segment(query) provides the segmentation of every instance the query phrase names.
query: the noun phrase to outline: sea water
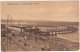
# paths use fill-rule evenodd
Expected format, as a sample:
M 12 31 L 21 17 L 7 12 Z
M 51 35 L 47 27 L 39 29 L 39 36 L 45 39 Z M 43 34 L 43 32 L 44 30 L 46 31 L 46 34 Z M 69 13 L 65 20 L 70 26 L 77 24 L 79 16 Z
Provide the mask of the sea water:
M 77 32 L 65 34 L 58 34 L 58 37 L 69 40 L 75 42 L 79 42 L 79 29 Z

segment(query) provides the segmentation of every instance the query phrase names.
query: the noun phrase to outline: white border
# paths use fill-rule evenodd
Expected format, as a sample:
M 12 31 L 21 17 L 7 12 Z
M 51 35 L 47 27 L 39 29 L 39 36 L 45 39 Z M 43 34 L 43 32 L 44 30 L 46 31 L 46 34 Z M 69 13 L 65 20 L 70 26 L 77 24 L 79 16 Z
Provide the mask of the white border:
M 3 1 L 80 1 L 78 0 L 0 0 Z
M 80 50 L 80 0 L 79 1 L 79 52 Z
M 0 52 L 1 52 L 1 1 L 0 3 Z
M 1 35 L 1 1 L 79 1 L 79 9 L 80 9 L 80 0 L 0 0 L 0 35 Z M 79 51 L 45 51 L 45 52 L 80 52 L 80 45 L 79 45 Z M 43 52 L 43 51 L 6 51 L 6 52 Z M 80 42 L 80 31 L 79 31 L 79 42 Z M 79 10 L 79 19 L 80 19 L 80 10 Z M 0 52 L 1 52 L 1 43 L 0 43 Z M 80 29 L 80 23 L 79 23 L 79 29 Z M 0 36 L 0 42 L 1 42 L 1 36 Z M 80 22 L 80 20 L 79 21 Z M 80 43 L 79 44 L 80 44 Z

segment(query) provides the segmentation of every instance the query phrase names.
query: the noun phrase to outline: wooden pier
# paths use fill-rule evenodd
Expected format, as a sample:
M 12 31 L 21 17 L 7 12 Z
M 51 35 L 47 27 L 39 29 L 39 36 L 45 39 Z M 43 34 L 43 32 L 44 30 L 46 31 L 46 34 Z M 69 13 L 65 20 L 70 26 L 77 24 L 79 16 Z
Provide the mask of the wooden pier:
M 16 26 L 13 25 L 8 27 L 14 27 L 14 29 L 17 28 L 19 29 L 20 33 L 27 33 L 25 32 L 34 33 L 40 35 L 46 35 L 57 36 L 57 34 L 64 34 L 76 32 L 78 29 L 77 28 L 72 26 L 73 27 L 68 27 L 64 29 L 57 29 L 59 28 L 51 29 L 46 29 L 46 31 L 42 31 L 41 29 L 36 26 L 30 26 L 22 25 L 24 26 L 14 25 Z

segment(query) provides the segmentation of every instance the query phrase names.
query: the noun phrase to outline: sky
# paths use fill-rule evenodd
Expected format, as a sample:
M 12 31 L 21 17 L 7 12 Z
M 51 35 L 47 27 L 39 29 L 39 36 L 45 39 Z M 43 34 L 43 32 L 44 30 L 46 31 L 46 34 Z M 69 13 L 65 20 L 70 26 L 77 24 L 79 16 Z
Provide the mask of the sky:
M 77 1 L 45 1 L 41 2 L 43 1 L 40 1 L 36 2 L 38 1 L 34 2 L 27 1 L 23 2 L 10 2 L 6 1 L 8 2 L 2 2 L 1 5 L 1 19 L 7 19 L 8 16 L 10 20 L 11 16 L 13 20 L 40 20 L 55 21 L 65 21 L 78 22 L 79 20 L 79 2 Z

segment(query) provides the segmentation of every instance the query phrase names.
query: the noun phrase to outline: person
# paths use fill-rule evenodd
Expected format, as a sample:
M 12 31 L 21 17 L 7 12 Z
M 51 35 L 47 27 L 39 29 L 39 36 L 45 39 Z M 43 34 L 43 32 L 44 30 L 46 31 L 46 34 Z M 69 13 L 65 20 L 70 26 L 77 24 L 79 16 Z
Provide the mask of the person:
M 44 51 L 45 49 L 44 50 L 44 45 L 41 45 L 41 50 Z
M 10 33 L 9 37 L 10 43 L 11 46 L 12 37 L 12 34 Z
M 11 45 L 13 48 L 14 41 L 11 41 Z
M 47 48 L 49 48 L 49 44 L 47 44 Z
M 24 46 L 28 45 L 26 43 L 26 36 L 24 36 L 24 42 L 25 40 Z
M 20 38 L 18 41 L 19 42 L 21 42 Z
M 47 44 L 47 48 L 49 52 L 50 51 L 50 47 L 49 46 L 51 45 Z
M 32 42 L 37 42 L 35 40 L 35 36 L 33 36 L 33 40 L 35 41 Z
M 16 35 L 15 34 L 14 30 L 13 32 L 12 30 L 12 36 Z
M 64 52 L 66 49 L 66 47 L 63 47 Z
M 33 48 L 32 44 L 31 47 L 32 48 Z
M 25 41 L 24 46 L 26 46 L 27 45 Z

